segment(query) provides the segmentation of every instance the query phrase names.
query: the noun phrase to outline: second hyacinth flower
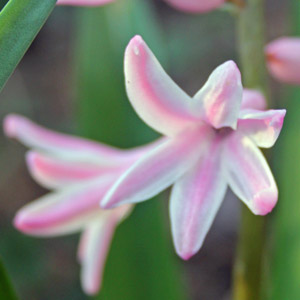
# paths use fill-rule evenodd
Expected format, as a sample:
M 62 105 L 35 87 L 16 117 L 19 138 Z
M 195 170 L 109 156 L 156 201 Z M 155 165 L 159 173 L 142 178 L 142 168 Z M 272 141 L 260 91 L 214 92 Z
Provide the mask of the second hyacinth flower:
M 99 202 L 108 190 L 121 174 L 146 151 L 161 142 L 160 140 L 147 146 L 130 150 L 121 150 L 88 140 L 54 132 L 35 124 L 22 116 L 10 115 L 5 118 L 4 125 L 4 130 L 7 136 L 18 140 L 32 149 L 27 155 L 27 166 L 32 176 L 38 183 L 52 192 L 27 205 L 18 211 L 14 221 L 16 228 L 29 235 L 44 237 L 59 236 L 78 232 L 82 232 L 78 254 L 79 260 L 82 266 L 81 279 L 84 291 L 89 294 L 95 294 L 100 288 L 103 270 L 108 250 L 116 227 L 132 210 L 132 205 L 125 205 L 115 209 L 109 210 L 100 209 Z

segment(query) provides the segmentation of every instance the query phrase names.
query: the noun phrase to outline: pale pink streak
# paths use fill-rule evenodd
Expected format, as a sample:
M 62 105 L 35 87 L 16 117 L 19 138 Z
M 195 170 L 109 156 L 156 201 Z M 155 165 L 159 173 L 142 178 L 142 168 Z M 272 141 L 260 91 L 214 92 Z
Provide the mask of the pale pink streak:
M 216 129 L 224 127 L 231 127 L 236 129 L 243 91 L 241 80 L 241 75 L 239 69 L 233 61 L 227 61 L 215 69 L 210 76 L 205 84 L 194 97 L 195 106 L 195 110 L 198 110 L 203 119 Z
M 283 82 L 293 84 L 300 85 L 300 38 L 294 37 L 284 37 L 277 39 L 267 45 L 265 49 L 266 57 L 270 73 L 277 79 Z
M 238 123 L 238 131 L 242 133 L 252 139 L 258 147 L 264 148 L 268 148 L 272 147 L 275 143 L 281 131 L 286 113 L 286 110 L 269 110 L 265 111 L 251 110 L 247 110 L 241 111 Z
M 151 148 L 163 142 L 164 137 L 146 145 L 128 150 L 123 150 L 83 138 L 56 132 L 45 128 L 45 127 L 38 125 L 25 117 L 15 114 L 11 114 L 5 117 L 3 124 L 4 131 L 7 136 L 16 139 L 25 145 L 31 148 L 58 156 L 62 159 L 74 160 L 79 161 L 88 162 L 105 167 L 119 166 L 122 164 L 126 165 L 133 162 Z
M 113 235 L 116 227 L 125 214 L 129 213 L 132 206 L 124 205 L 115 210 L 110 211 L 102 218 L 97 219 L 91 222 L 91 223 L 83 233 L 80 242 L 79 252 L 78 254 L 79 260 L 82 265 L 81 278 L 83 288 L 86 293 L 90 295 L 96 294 L 99 290 L 101 288 L 102 276 L 104 269 L 105 262 L 110 246 Z
M 60 191 L 50 193 L 27 205 L 18 211 L 14 221 L 15 226 L 20 230 L 28 234 L 46 236 L 53 235 L 66 234 L 64 228 L 73 228 L 68 224 L 75 224 L 75 230 L 82 229 L 82 226 L 94 216 L 98 215 L 100 211 L 98 204 L 104 195 L 116 179 L 115 177 L 108 180 L 103 179 L 99 177 L 87 183 L 75 186 L 67 187 Z
M 114 0 L 58 0 L 57 3 L 57 5 L 63 5 L 80 6 L 100 6 L 116 1 Z
M 49 189 L 58 189 L 63 188 L 68 185 L 73 185 L 84 182 L 96 177 L 109 178 L 118 176 L 127 168 L 132 164 L 117 166 L 97 165 L 96 163 L 81 161 L 68 160 L 67 158 L 62 158 L 52 155 L 41 153 L 35 151 L 31 151 L 26 154 L 27 167 L 32 177 L 41 185 Z
M 129 168 L 116 182 L 101 202 L 101 206 L 105 208 L 110 208 L 123 203 L 133 203 L 146 200 L 157 194 L 171 185 L 188 170 L 206 148 L 208 142 L 212 135 L 211 129 L 206 126 L 187 131 L 168 140 L 148 153 Z
M 241 107 L 241 110 L 247 109 L 264 110 L 266 109 L 266 100 L 263 94 L 259 91 L 251 89 L 244 89 L 243 91 L 243 95 Z
M 251 209 L 254 214 L 260 215 L 264 215 L 272 211 L 277 202 L 278 196 L 278 190 L 272 174 L 268 165 L 262 153 L 249 138 L 238 133 L 231 133 L 226 140 L 224 150 L 224 161 L 228 183 L 235 194 Z
M 210 11 L 215 9 L 223 5 L 226 0 L 164 0 L 168 3 L 175 8 L 189 13 L 202 13 Z
M 99 160 L 104 163 L 106 162 L 107 164 L 114 163 L 122 157 L 121 151 L 115 148 L 89 140 L 65 134 L 58 133 L 47 129 L 34 123 L 28 119 L 22 116 L 11 114 L 4 119 L 4 132 L 9 137 L 17 139 L 25 145 L 33 148 L 56 153 L 60 155 L 65 155 L 70 158 L 71 157 L 87 159 L 92 159 L 93 162 Z
M 191 107 L 192 103 L 192 99 L 174 83 L 170 77 L 165 72 L 151 51 L 140 36 L 135 36 L 128 45 L 125 54 L 124 66 L 125 72 L 127 93 L 133 107 L 141 118 L 149 125 L 157 131 L 166 135 L 173 135 L 187 127 L 194 121 L 200 119 L 194 113 Z
M 175 183 L 171 193 L 170 206 L 170 214 L 172 229 L 172 233 L 176 251 L 179 256 L 184 259 L 188 259 L 196 253 L 201 248 L 202 244 L 223 200 L 227 186 L 227 182 L 222 167 L 221 153 L 222 153 L 220 137 L 216 136 L 211 145 L 206 152 L 188 173 L 183 176 Z

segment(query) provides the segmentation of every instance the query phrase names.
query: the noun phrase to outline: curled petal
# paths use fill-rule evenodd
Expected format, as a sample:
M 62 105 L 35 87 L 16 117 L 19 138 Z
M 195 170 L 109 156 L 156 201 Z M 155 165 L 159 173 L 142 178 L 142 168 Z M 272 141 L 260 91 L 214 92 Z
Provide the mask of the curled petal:
M 266 109 L 266 100 L 264 96 L 260 91 L 251 89 L 244 89 L 243 91 L 243 95 L 241 107 L 241 110 L 247 109 L 264 110 Z
M 154 196 L 172 184 L 188 170 L 201 154 L 201 152 L 207 145 L 212 134 L 209 128 L 206 126 L 194 130 L 190 130 L 168 140 L 145 155 L 127 170 L 117 181 L 106 195 L 100 205 L 105 208 L 113 207 L 122 203 L 132 203 L 146 200 Z
M 272 147 L 276 141 L 280 133 L 282 128 L 286 110 L 269 110 L 265 111 L 249 110 L 245 110 L 241 112 L 238 124 L 238 131 L 251 138 L 255 142 L 258 147 L 267 148 Z
M 127 167 L 121 166 L 120 167 L 114 166 L 107 166 L 97 165 L 96 163 L 76 161 L 41 153 L 33 151 L 27 153 L 26 159 L 28 168 L 30 173 L 35 180 L 44 187 L 50 189 L 54 189 L 63 188 L 68 185 L 80 184 L 96 177 L 109 178 L 116 178 Z
M 111 2 L 113 2 L 116 0 L 58 0 L 57 3 L 57 5 L 63 5 L 80 6 L 101 6 L 107 4 Z
M 278 196 L 278 190 L 272 174 L 268 165 L 263 155 L 253 142 L 249 138 L 233 132 L 227 139 L 224 149 L 224 163 L 226 167 L 227 180 L 232 190 L 250 209 L 254 214 L 261 215 L 265 215 L 272 211 L 277 202 Z
M 300 85 L 300 38 L 286 37 L 282 37 L 272 42 L 266 46 L 265 51 L 269 70 L 272 75 L 279 80 L 287 83 L 296 84 Z
M 174 0 L 164 0 L 168 3 L 175 8 L 186 12 L 193 13 L 202 13 L 210 11 L 224 4 L 225 0 Z
M 209 150 L 195 165 L 193 169 L 183 176 L 175 183 L 171 193 L 170 208 L 172 231 L 176 251 L 181 258 L 188 259 L 196 253 L 201 247 L 221 204 L 225 194 L 227 185 L 221 165 L 221 150 L 219 141 L 215 141 L 209 148 Z
M 126 84 L 127 94 L 132 105 L 141 118 L 150 126 L 159 132 L 168 135 L 173 135 L 193 122 L 198 120 L 193 114 L 191 107 L 192 99 L 183 91 L 179 88 L 165 72 L 154 55 L 140 36 L 135 36 L 130 42 L 126 50 L 124 63 Z
M 112 212 L 96 219 L 89 224 L 82 235 L 79 248 L 79 259 L 82 266 L 81 279 L 83 289 L 87 294 L 92 295 L 96 294 L 99 290 L 101 288 L 102 276 L 107 255 L 115 229 L 120 219 L 120 214 L 128 213 L 131 207 L 125 205 L 111 211 Z
M 105 214 L 107 212 L 100 209 L 98 204 L 104 195 L 111 186 L 114 180 L 104 180 L 100 178 L 84 184 L 68 188 L 59 192 L 51 193 L 25 206 L 20 210 L 18 212 L 14 220 L 15 226 L 21 231 L 30 235 L 49 236 L 61 235 L 78 231 L 82 229 L 91 219 L 101 214 Z
M 216 68 L 210 76 L 201 90 L 194 96 L 195 104 L 195 109 L 199 111 L 203 118 L 207 122 L 217 129 L 224 127 L 231 127 L 236 130 L 238 116 L 242 100 L 243 90 L 241 80 L 241 75 L 239 69 L 233 61 L 228 61 Z

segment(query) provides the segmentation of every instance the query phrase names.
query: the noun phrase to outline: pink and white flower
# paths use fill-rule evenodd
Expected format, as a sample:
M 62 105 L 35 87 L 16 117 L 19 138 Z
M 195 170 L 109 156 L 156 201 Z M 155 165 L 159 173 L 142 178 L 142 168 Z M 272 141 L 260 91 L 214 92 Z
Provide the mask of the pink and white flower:
M 266 56 L 268 68 L 273 77 L 283 82 L 293 84 L 300 85 L 300 38 L 292 37 L 283 37 L 278 39 L 277 39 L 267 45 L 265 49 Z
M 114 0 L 58 0 L 57 3 L 57 5 L 63 5 L 80 6 L 100 6 L 116 1 Z
M 121 150 L 88 140 L 54 132 L 37 125 L 22 116 L 10 115 L 4 119 L 4 130 L 7 136 L 15 138 L 33 150 L 29 151 L 26 157 L 27 165 L 30 173 L 35 180 L 44 187 L 52 190 L 52 192 L 25 206 L 17 212 L 14 223 L 17 228 L 26 234 L 43 237 L 58 236 L 78 232 L 82 232 L 78 254 L 79 260 L 82 266 L 81 279 L 84 291 L 89 294 L 94 294 L 99 290 L 106 257 L 115 228 L 132 210 L 132 205 L 125 205 L 109 210 L 104 210 L 99 207 L 99 202 L 118 177 L 140 157 L 147 151 L 161 140 L 147 146 L 130 150 Z
M 132 105 L 142 120 L 154 129 L 166 136 L 166 140 L 145 154 L 123 173 L 101 202 L 101 206 L 107 208 L 116 207 L 121 204 L 141 202 L 150 198 L 173 184 L 170 202 L 170 212 L 172 232 L 177 253 L 184 259 L 188 259 L 199 250 L 221 204 L 228 185 L 255 215 L 264 215 L 270 212 L 277 202 L 278 192 L 273 176 L 265 159 L 258 147 L 268 148 L 273 146 L 281 130 L 286 110 L 265 110 L 265 98 L 257 91 L 243 90 L 239 69 L 233 61 L 229 61 L 216 68 L 200 91 L 192 98 L 178 87 L 165 72 L 151 51 L 139 35 L 130 41 L 125 54 L 125 72 L 127 92 Z
M 223 5 L 226 0 L 164 0 L 168 3 L 175 8 L 186 12 L 193 13 L 204 13 L 215 9 Z

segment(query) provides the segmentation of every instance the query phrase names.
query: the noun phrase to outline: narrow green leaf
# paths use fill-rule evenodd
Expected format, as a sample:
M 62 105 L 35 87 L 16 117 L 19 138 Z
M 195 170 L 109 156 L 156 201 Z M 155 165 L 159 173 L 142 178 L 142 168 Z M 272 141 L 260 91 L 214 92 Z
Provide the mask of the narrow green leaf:
M 151 7 L 147 1 L 136 0 L 118 1 L 113 5 L 91 10 L 87 9 L 78 10 L 79 14 L 77 53 L 75 63 L 78 68 L 77 73 L 77 91 L 80 126 L 85 136 L 122 147 L 130 147 L 153 140 L 156 136 L 136 115 L 129 103 L 125 90 L 123 70 L 123 57 L 125 48 L 130 39 L 136 34 L 141 34 L 161 61 L 165 61 L 164 51 L 165 47 Z M 137 205 L 132 214 L 118 229 L 112 244 L 105 270 L 101 293 L 96 299 L 149 300 L 165 299 L 172 300 L 179 300 L 186 299 L 183 286 L 180 269 L 178 265 L 180 260 L 176 257 L 167 227 L 168 222 L 164 215 L 165 209 L 165 199 L 158 197 L 141 204 Z
M 1 260 L 0 261 L 0 299 L 11 300 L 16 300 L 18 299 L 11 283 L 5 268 Z
M 56 0 L 10 0 L 0 12 L 0 92 L 3 87 L 30 45 L 55 6 Z

